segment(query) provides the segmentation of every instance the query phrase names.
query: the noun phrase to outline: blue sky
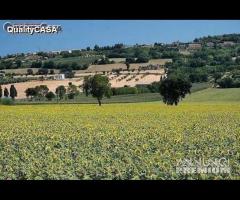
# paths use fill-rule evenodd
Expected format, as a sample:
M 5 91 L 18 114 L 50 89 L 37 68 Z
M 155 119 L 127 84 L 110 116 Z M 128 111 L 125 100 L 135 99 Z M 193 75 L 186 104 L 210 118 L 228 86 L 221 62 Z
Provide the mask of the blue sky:
M 88 46 L 92 47 L 96 44 L 101 46 L 106 45 L 112 45 L 116 43 L 133 44 L 150 44 L 156 42 L 170 43 L 178 40 L 184 42 L 192 41 L 195 38 L 209 35 L 213 35 L 233 33 L 240 33 L 240 20 L 0 20 L 0 55 L 3 56 L 7 54 L 18 53 L 23 53 L 41 51 L 77 49 L 85 48 Z M 54 35 L 46 34 L 32 35 L 23 35 L 25 34 L 13 35 L 5 32 L 2 27 L 5 22 L 29 23 L 33 22 L 34 23 L 45 22 L 51 25 L 61 25 L 63 29 L 61 33 Z

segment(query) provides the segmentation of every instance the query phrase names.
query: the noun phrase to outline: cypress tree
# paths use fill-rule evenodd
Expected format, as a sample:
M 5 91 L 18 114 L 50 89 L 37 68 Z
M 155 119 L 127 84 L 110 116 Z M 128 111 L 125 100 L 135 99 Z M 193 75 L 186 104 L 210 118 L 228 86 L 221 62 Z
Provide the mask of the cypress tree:
M 12 99 L 16 99 L 15 98 L 17 95 L 17 91 L 15 87 L 13 86 L 15 85 L 11 85 L 10 90 L 10 96 Z
M 0 98 L 2 98 L 2 88 L 0 84 Z
M 4 92 L 4 96 L 7 97 L 9 96 L 9 92 L 7 88 L 5 86 Z

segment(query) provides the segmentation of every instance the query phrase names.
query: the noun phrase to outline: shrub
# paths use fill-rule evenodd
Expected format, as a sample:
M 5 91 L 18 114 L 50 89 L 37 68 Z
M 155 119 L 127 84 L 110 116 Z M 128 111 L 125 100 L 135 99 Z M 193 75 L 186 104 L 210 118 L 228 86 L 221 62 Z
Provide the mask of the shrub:
M 45 97 L 50 101 L 55 98 L 55 94 L 54 93 L 50 91 L 50 92 L 47 93 Z
M 1 104 L 4 105 L 13 105 L 14 103 L 14 101 L 10 98 L 2 98 L 1 100 Z
M 138 89 L 135 87 L 123 87 L 119 88 L 112 88 L 112 94 L 115 95 L 119 95 L 132 94 L 136 94 L 138 93 Z

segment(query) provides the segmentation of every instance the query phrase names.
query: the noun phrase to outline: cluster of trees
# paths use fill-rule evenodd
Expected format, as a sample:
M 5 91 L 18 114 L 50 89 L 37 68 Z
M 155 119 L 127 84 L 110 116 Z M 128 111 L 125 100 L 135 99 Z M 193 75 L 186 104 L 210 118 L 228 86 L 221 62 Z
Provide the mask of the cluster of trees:
M 10 88 L 10 93 L 9 90 L 5 87 L 3 91 L 1 85 L 0 86 L 0 98 L 4 97 L 8 97 L 6 98 L 10 97 L 14 100 L 17 96 L 17 91 L 14 85 L 11 85 Z
M 40 51 L 42 52 L 37 52 L 36 55 L 43 57 L 49 57 L 49 53 L 45 52 L 44 52 Z M 52 54 L 52 56 L 53 56 L 53 55 Z
M 218 43 L 226 41 L 232 41 L 238 43 L 240 43 L 240 34 L 223 34 L 225 35 L 210 36 L 199 38 L 194 39 L 194 42 L 198 42 L 203 43 L 211 42 Z
M 40 75 L 45 75 L 49 74 L 49 70 L 46 68 L 39 68 L 37 73 L 35 74 Z M 27 72 L 29 75 L 33 74 L 33 71 L 30 69 L 28 69 Z M 52 69 L 51 68 L 50 74 L 54 74 L 54 70 Z
M 126 58 L 126 63 L 130 64 L 131 63 L 147 63 L 149 61 L 150 57 L 149 56 L 141 55 L 140 56 L 136 58 L 130 57 Z
M 207 82 L 208 80 L 208 74 L 205 72 L 197 72 L 193 73 L 190 73 L 189 75 L 189 79 L 192 83 L 197 82 Z
M 96 51 L 111 50 L 121 49 L 125 46 L 121 43 L 117 43 L 119 44 L 116 44 L 112 46 L 105 46 L 101 47 L 97 45 L 94 46 L 94 50 Z
M 138 89 L 135 87 L 122 87 L 120 88 L 111 88 L 111 91 L 113 96 L 118 95 L 134 94 L 138 94 Z
M 52 61 L 44 61 L 46 62 L 36 61 L 38 62 L 34 62 L 31 64 L 31 68 L 37 68 L 54 69 L 70 69 L 71 67 L 71 70 L 83 70 L 88 68 L 89 64 L 82 64 L 82 65 L 75 62 L 69 63 L 56 63 Z
M 240 86 L 240 78 L 236 79 L 235 79 L 231 77 L 227 77 L 220 79 L 215 82 L 220 86 L 218 87 L 225 88 L 239 88 Z
M 213 49 L 209 48 L 203 48 L 197 51 L 190 55 L 186 56 L 182 55 L 183 56 L 173 59 L 173 63 L 169 63 L 165 66 L 168 70 L 169 74 L 173 73 L 177 75 L 182 74 L 187 76 L 191 82 L 205 82 L 209 81 L 209 77 L 214 75 L 216 73 L 224 73 L 229 72 L 240 69 L 240 58 L 237 56 L 240 56 L 240 47 L 236 46 L 236 47 L 221 49 L 223 48 L 217 48 Z M 236 57 L 236 60 L 232 59 L 232 57 Z
M 74 62 L 70 64 L 65 63 L 63 64 L 55 64 L 54 62 L 50 61 L 48 62 L 46 62 L 42 65 L 38 65 L 37 66 L 41 66 L 41 68 L 39 68 L 37 74 L 40 75 L 55 74 L 54 69 L 60 69 L 60 73 L 64 73 L 66 78 L 72 78 L 74 77 L 74 73 L 73 70 L 82 70 L 87 69 L 89 65 L 88 64 L 80 65 L 79 65 L 75 62 Z M 30 69 L 28 69 L 28 75 L 33 74 L 33 71 Z
M 90 47 L 85 48 L 87 49 L 77 50 L 72 50 L 71 52 L 67 51 L 62 51 L 61 50 L 60 55 L 62 58 L 75 57 L 82 56 L 85 54 L 82 52 L 86 51 L 90 51 L 91 50 Z M 50 54 L 46 52 L 38 52 L 37 55 L 39 56 L 46 57 L 50 58 L 49 57 L 53 58 L 57 56 L 55 54 L 51 54 L 50 52 Z
M 37 86 L 34 88 L 29 88 L 25 90 L 25 92 L 28 99 L 30 95 L 31 99 L 34 97 L 36 97 L 40 100 L 41 98 L 46 97 L 47 93 L 48 93 L 49 89 L 46 85 L 39 85 L 41 86 Z
M 74 57 L 82 56 L 82 54 L 81 50 L 73 50 L 72 52 L 64 51 L 60 52 L 60 54 L 63 58 Z
M 73 78 L 75 73 L 73 72 L 71 67 L 65 67 L 67 68 L 63 68 L 60 70 L 60 74 L 61 73 L 65 74 L 65 77 L 68 78 Z M 55 73 L 54 69 L 50 69 L 50 70 L 46 68 L 39 68 L 36 74 L 37 75 L 46 75 L 51 74 L 49 75 L 55 74 Z M 28 69 L 27 71 L 27 75 L 32 75 L 34 74 L 32 69 Z
M 54 94 L 51 90 L 50 92 L 49 89 L 46 85 L 43 85 L 37 86 L 33 88 L 29 88 L 25 90 L 26 96 L 32 100 L 33 98 L 36 100 L 44 100 L 45 98 L 50 101 L 55 98 L 62 100 L 65 96 L 69 99 L 74 99 L 75 96 L 79 94 L 78 87 L 70 82 L 67 88 L 66 87 L 62 85 L 57 87 Z
M 182 55 L 179 54 L 179 53 L 177 48 L 171 48 L 166 45 L 161 45 L 163 44 L 159 45 L 154 45 L 154 47 L 146 47 L 136 46 L 132 47 L 124 48 L 102 49 L 100 48 L 102 53 L 106 55 L 107 57 L 112 58 L 118 58 L 122 57 L 129 58 L 136 58 L 134 61 L 133 59 L 128 63 L 141 62 L 147 62 L 146 60 L 152 59 L 167 58 L 176 58 Z M 143 61 L 139 61 L 142 59 L 143 59 Z
M 112 64 L 116 62 L 112 61 L 107 58 L 100 58 L 102 59 L 97 59 L 92 63 L 97 65 L 106 64 Z
M 6 76 L 2 78 L 0 78 L 0 84 L 8 84 L 15 83 L 26 82 L 30 80 L 32 80 L 32 78 L 27 78 L 23 77 L 13 78 L 11 75 L 10 77 Z
M 14 66 L 12 61 L 10 60 L 2 60 L 0 63 L 0 70 L 7 69 L 13 69 L 17 67 L 15 66 Z
M 19 57 L 18 59 L 14 61 L 10 60 L 1 60 L 0 65 L 0 70 L 7 69 L 15 69 L 22 68 L 23 64 L 22 66 L 22 61 Z

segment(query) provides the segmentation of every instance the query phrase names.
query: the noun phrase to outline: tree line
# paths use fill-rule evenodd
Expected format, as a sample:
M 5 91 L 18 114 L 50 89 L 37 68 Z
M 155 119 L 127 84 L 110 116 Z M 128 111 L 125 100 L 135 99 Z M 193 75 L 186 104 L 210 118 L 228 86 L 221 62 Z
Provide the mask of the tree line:
M 152 88 L 159 92 L 163 97 L 163 102 L 169 105 L 176 105 L 189 93 L 192 86 L 190 82 L 186 79 L 177 77 L 173 77 L 167 78 L 162 79 L 158 82 L 152 84 Z M 109 98 L 113 95 L 117 95 L 121 94 L 124 90 L 138 90 L 135 88 L 113 89 L 109 81 L 108 77 L 98 74 L 92 76 L 88 76 L 84 77 L 83 90 L 86 96 L 92 95 L 93 97 L 97 99 L 99 106 L 103 105 L 102 104 L 102 99 L 105 97 Z M 54 94 L 46 85 L 41 85 L 31 88 L 27 88 L 25 91 L 27 98 L 33 99 L 34 98 L 37 100 L 42 100 L 46 99 L 50 101 L 55 98 L 62 100 L 66 95 L 68 99 L 74 99 L 75 96 L 79 94 L 77 86 L 69 82 L 68 87 L 62 85 L 57 87 Z M 14 100 L 17 96 L 17 91 L 13 84 L 10 86 L 10 93 L 6 87 L 3 92 L 0 85 L 0 97 L 4 96 L 5 97 L 10 97 Z
M 50 101 L 55 98 L 62 100 L 64 97 L 66 95 L 68 99 L 74 99 L 75 96 L 79 94 L 79 93 L 78 89 L 76 85 L 72 84 L 72 82 L 69 82 L 68 86 L 66 87 L 62 85 L 58 86 L 55 91 L 55 93 L 54 94 L 51 90 L 50 92 L 49 89 L 46 85 L 42 85 L 31 88 L 27 88 L 25 91 L 26 97 L 29 98 L 31 99 L 29 100 L 33 100 L 33 98 L 36 100 L 44 100 L 45 98 Z

